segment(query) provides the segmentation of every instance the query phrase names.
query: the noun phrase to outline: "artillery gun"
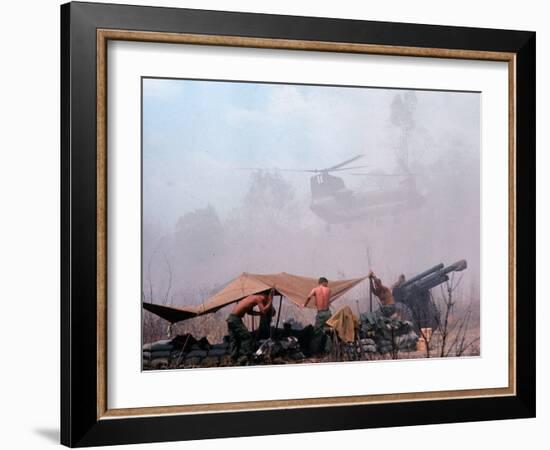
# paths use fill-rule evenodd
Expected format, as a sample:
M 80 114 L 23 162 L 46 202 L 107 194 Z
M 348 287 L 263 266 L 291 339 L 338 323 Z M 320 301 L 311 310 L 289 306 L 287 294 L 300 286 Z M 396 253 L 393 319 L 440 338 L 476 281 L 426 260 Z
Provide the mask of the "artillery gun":
M 436 307 L 430 295 L 430 290 L 449 280 L 449 274 L 452 272 L 457 272 L 465 270 L 468 266 L 466 260 L 460 260 L 446 267 L 441 263 L 415 276 L 408 280 L 399 282 L 393 286 L 392 293 L 395 301 L 406 304 L 410 309 L 415 323 L 418 328 L 436 328 L 439 324 L 440 318 Z

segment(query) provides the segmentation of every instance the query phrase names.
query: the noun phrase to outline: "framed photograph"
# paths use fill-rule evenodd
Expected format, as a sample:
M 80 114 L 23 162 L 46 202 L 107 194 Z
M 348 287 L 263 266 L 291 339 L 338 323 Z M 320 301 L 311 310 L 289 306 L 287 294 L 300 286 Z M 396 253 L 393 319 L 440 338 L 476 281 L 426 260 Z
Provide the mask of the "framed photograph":
M 61 194 L 62 208 L 61 387 L 61 442 L 71 447 L 535 417 L 535 32 L 87 3 L 69 3 L 61 6 Z

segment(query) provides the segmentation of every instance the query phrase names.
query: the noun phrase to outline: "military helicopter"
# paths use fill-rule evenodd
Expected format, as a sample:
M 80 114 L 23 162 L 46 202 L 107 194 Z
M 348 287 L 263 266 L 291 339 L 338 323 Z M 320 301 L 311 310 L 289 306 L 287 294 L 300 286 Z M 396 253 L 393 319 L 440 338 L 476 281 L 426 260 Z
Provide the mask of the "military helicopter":
M 351 163 L 363 157 L 365 155 L 358 155 L 352 158 L 327 168 L 321 169 L 277 169 L 281 171 L 315 173 L 310 179 L 311 197 L 310 209 L 329 226 L 335 224 L 349 224 L 353 222 L 375 219 L 390 215 L 396 216 L 404 211 L 421 207 L 424 202 L 424 196 L 417 190 L 415 176 L 407 171 L 402 174 L 366 173 L 352 173 L 356 176 L 379 178 L 384 177 L 397 177 L 398 181 L 396 186 L 391 188 L 380 187 L 372 190 L 354 191 L 346 187 L 343 178 L 330 174 L 336 172 L 340 172 L 364 168 L 369 166 L 347 166 Z

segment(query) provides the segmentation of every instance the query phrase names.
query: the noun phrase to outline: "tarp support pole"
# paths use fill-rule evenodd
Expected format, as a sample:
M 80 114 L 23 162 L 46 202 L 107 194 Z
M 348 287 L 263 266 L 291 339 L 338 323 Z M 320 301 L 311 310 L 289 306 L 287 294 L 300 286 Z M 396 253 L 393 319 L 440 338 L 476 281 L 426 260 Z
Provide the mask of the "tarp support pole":
M 372 282 L 369 278 L 369 295 L 370 311 L 368 312 L 372 313 L 373 309 L 372 300 Z
M 282 300 L 283 296 L 281 295 L 280 294 L 279 310 L 278 308 L 277 316 L 276 325 L 275 329 L 277 330 L 278 328 L 281 312 L 282 304 Z

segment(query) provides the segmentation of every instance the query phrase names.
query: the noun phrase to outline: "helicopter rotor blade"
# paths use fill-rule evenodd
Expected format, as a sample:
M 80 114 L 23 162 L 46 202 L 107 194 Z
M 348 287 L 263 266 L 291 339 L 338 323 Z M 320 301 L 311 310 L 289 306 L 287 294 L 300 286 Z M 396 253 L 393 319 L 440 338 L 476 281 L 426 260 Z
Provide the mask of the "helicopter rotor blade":
M 290 169 L 272 168 L 272 169 L 252 167 L 242 167 L 237 170 L 275 170 L 288 172 L 317 173 L 324 173 L 356 169 L 364 168 L 369 166 L 363 165 L 359 166 L 345 167 L 346 165 L 363 157 L 365 155 L 361 154 L 356 156 L 338 164 L 324 169 Z
M 262 171 L 274 171 L 295 172 L 301 172 L 318 173 L 322 172 L 322 170 L 312 169 L 282 169 L 274 167 L 272 168 L 247 167 L 246 167 L 238 167 L 240 168 L 236 168 L 236 170 L 241 170 Z
M 300 172 L 319 173 L 338 172 L 356 169 L 366 168 L 370 166 L 364 165 L 361 166 L 343 167 L 335 169 L 275 169 L 277 170 L 289 172 Z
M 313 169 L 275 169 L 277 170 L 287 172 L 298 172 L 305 173 L 303 172 L 312 173 L 319 173 L 323 172 L 323 170 Z
M 387 174 L 367 173 L 351 173 L 351 175 L 356 176 L 377 177 L 401 177 L 414 176 L 417 175 L 413 173 L 399 174 Z
M 265 168 L 251 167 L 238 167 L 234 169 L 237 170 L 265 170 L 269 170 Z
M 324 171 L 326 172 L 341 168 L 342 167 L 363 157 L 365 156 L 362 154 L 360 154 L 350 159 L 330 167 L 323 170 Z
M 337 169 L 331 169 L 330 172 L 337 172 L 351 170 L 355 169 L 366 168 L 370 166 L 364 165 L 362 166 L 358 166 L 344 167 Z M 325 171 L 328 172 L 329 170 Z

